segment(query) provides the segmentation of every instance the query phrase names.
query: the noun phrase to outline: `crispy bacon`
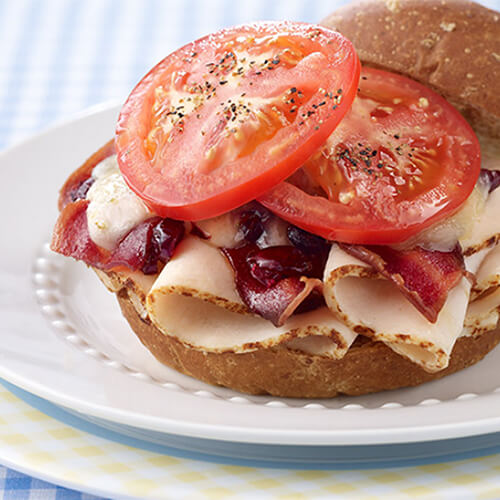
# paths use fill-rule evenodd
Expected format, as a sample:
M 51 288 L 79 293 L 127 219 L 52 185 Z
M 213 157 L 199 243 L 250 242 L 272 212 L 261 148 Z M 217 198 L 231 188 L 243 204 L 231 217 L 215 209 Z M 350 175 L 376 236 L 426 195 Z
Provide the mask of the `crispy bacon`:
M 367 246 L 340 244 L 341 248 L 353 256 L 370 265 L 383 276 L 395 283 L 404 295 L 430 322 L 435 323 L 448 295 L 449 291 L 459 283 L 463 276 L 468 274 L 465 269 L 464 258 L 460 247 L 458 243 L 452 252 L 431 251 L 418 247 L 405 251 L 398 251 L 386 246 Z
M 70 175 L 61 189 L 58 202 L 58 207 L 61 212 L 69 203 L 77 201 L 79 199 L 84 199 L 91 184 L 91 176 L 93 168 L 104 159 L 116 153 L 115 150 L 114 140 L 111 140 L 85 161 L 85 163 Z
M 109 257 L 109 253 L 95 244 L 90 237 L 88 229 L 86 212 L 89 202 L 86 200 L 78 200 L 78 201 L 67 204 L 60 214 L 54 229 L 51 244 L 51 249 L 56 252 L 82 261 L 97 268 L 101 268 L 103 264 Z
M 302 276 L 303 271 L 307 270 L 311 274 L 315 274 L 314 264 L 308 260 L 306 256 L 292 246 L 286 247 L 272 247 L 262 250 L 252 243 L 239 248 L 229 249 L 222 249 L 235 271 L 235 282 L 238 293 L 243 301 L 251 311 L 270 321 L 276 326 L 280 326 L 295 312 L 303 312 L 317 308 L 323 303 L 322 294 L 317 292 L 323 287 L 320 279 Z

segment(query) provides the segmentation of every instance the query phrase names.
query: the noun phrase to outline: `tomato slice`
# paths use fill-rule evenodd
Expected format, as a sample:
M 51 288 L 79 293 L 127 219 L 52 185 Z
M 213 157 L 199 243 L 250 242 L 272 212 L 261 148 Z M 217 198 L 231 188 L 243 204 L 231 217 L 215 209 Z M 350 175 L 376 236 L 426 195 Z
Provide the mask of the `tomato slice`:
M 350 42 L 340 34 L 319 26 L 292 22 L 266 22 L 225 29 L 188 44 L 167 57 L 149 72 L 134 89 L 121 110 L 116 131 L 116 145 L 120 169 L 128 185 L 160 216 L 188 220 L 206 219 L 228 211 L 255 198 L 286 178 L 304 163 L 327 138 L 348 110 L 355 96 L 360 71 L 359 60 Z
M 371 244 L 388 244 L 401 242 L 437 221 L 456 211 L 467 198 L 473 189 L 480 173 L 480 151 L 478 139 L 464 118 L 444 99 L 426 87 L 403 76 L 370 68 L 363 68 L 358 94 L 349 112 L 323 146 L 304 165 L 297 173 L 262 196 L 259 201 L 276 214 L 304 229 L 328 239 L 348 243 Z

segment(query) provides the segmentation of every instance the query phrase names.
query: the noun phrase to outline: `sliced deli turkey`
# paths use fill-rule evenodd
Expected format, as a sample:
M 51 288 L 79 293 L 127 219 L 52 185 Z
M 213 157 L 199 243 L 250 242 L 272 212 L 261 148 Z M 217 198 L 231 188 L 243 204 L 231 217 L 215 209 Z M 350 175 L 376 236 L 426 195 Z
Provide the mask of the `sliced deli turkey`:
M 123 314 L 144 345 L 161 361 L 200 380 L 246 392 L 298 397 L 332 397 L 338 394 L 358 394 L 415 385 L 447 375 L 478 361 L 500 341 L 497 325 L 500 306 L 499 192 L 498 148 L 500 113 L 498 95 L 487 91 L 479 96 L 475 89 L 485 89 L 499 65 L 492 54 L 500 53 L 498 13 L 461 0 L 444 3 L 401 1 L 396 5 L 370 1 L 346 6 L 325 22 L 352 40 L 363 61 L 395 73 L 406 73 L 414 79 L 365 67 L 360 74 L 357 58 L 348 39 L 320 26 L 289 23 L 263 23 L 228 29 L 183 47 L 156 66 L 134 90 L 123 108 L 117 127 L 116 147 L 110 142 L 70 176 L 60 193 L 60 216 L 53 234 L 52 249 L 92 265 L 105 285 L 117 295 Z M 487 56 L 481 66 L 471 66 L 454 48 L 465 41 L 482 45 Z M 439 55 L 456 59 L 430 72 L 427 63 Z M 388 40 L 407 32 L 415 38 L 404 51 L 399 41 Z M 404 25 L 406 30 L 395 30 L 379 44 L 385 26 Z M 481 135 L 481 141 L 449 102 L 458 108 Z M 433 29 L 432 44 L 424 42 Z
M 171 335 L 190 347 L 208 352 L 248 352 L 285 343 L 291 340 L 315 336 L 325 337 L 330 340 L 330 355 L 334 357 L 342 357 L 356 336 L 324 307 L 303 314 L 291 316 L 282 326 L 276 327 L 269 321 L 251 313 L 241 300 L 236 291 L 233 271 L 227 260 L 220 251 L 196 237 L 190 237 L 183 241 L 176 254 L 165 266 L 153 285 L 146 302 L 149 315 L 154 325 L 166 335 Z

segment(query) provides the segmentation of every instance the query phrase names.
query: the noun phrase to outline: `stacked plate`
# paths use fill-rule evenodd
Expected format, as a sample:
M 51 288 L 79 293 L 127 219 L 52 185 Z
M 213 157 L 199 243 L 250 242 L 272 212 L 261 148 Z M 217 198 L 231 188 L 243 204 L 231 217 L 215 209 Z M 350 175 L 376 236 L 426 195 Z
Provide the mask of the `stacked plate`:
M 483 362 L 459 373 L 421 387 L 361 397 L 329 400 L 290 400 L 242 395 L 226 389 L 212 387 L 179 374 L 159 364 L 141 345 L 122 318 L 115 300 L 84 265 L 60 257 L 49 251 L 48 242 L 56 214 L 57 191 L 69 173 L 112 135 L 118 107 L 98 109 L 40 135 L 0 155 L 0 196 L 2 245 L 0 249 L 0 375 L 13 391 L 48 413 L 61 406 L 58 418 L 72 417 L 72 426 L 87 422 L 99 429 L 108 429 L 114 440 L 134 438 L 134 446 L 163 446 L 166 454 L 189 453 L 196 457 L 220 462 L 291 468 L 330 468 L 391 466 L 443 460 L 496 451 L 500 441 L 500 350 L 493 351 Z

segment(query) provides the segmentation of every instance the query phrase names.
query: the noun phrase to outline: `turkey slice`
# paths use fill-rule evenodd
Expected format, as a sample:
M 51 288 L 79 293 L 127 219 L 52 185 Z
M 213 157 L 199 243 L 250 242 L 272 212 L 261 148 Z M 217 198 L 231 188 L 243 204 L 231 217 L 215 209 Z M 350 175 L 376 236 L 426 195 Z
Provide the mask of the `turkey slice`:
M 338 245 L 333 245 L 325 269 L 324 288 L 326 301 L 331 310 L 336 314 L 354 331 L 385 343 L 396 352 L 423 367 L 426 371 L 433 372 L 443 369 L 448 365 L 450 354 L 456 340 L 461 334 L 470 294 L 471 283 L 464 277 L 449 293 L 448 297 L 435 323 L 430 323 L 401 293 L 397 286 L 383 278 L 368 265 L 344 252 Z
M 473 294 L 474 298 L 486 292 L 491 292 L 500 286 L 500 245 L 496 244 L 493 248 L 488 248 L 477 253 L 472 258 L 479 254 L 482 254 L 481 262 L 475 274 L 476 276 L 476 282 L 473 288 Z
M 500 307 L 500 245 L 498 244 L 491 248 L 486 248 L 466 259 L 468 268 L 476 267 L 475 271 L 476 279 L 472 292 L 472 300 L 469 304 L 465 320 L 463 335 L 476 335 L 495 328 L 498 324 Z M 479 265 L 476 261 L 480 259 Z
M 233 270 L 220 251 L 199 238 L 189 236 L 179 246 L 174 256 L 167 264 L 157 278 L 146 298 L 146 307 L 150 318 L 159 330 L 196 349 L 208 352 L 247 352 L 283 344 L 293 339 L 318 336 L 330 339 L 319 347 L 314 341 L 297 344 L 305 350 L 319 350 L 334 358 L 342 358 L 357 335 L 332 315 L 326 307 L 291 317 L 280 327 L 274 327 L 270 322 L 250 313 L 237 294 L 235 287 Z
M 497 288 L 496 290 L 483 296 L 469 304 L 467 311 L 462 334 L 464 336 L 478 335 L 494 329 L 496 328 L 499 320 L 500 302 L 500 288 Z
M 154 283 L 157 275 L 146 275 L 138 271 L 117 272 L 113 271 L 104 271 L 94 268 L 94 270 L 102 282 L 112 293 L 116 293 L 123 288 L 127 289 L 129 298 L 140 316 L 145 319 L 149 316 L 145 306 L 146 298 Z

